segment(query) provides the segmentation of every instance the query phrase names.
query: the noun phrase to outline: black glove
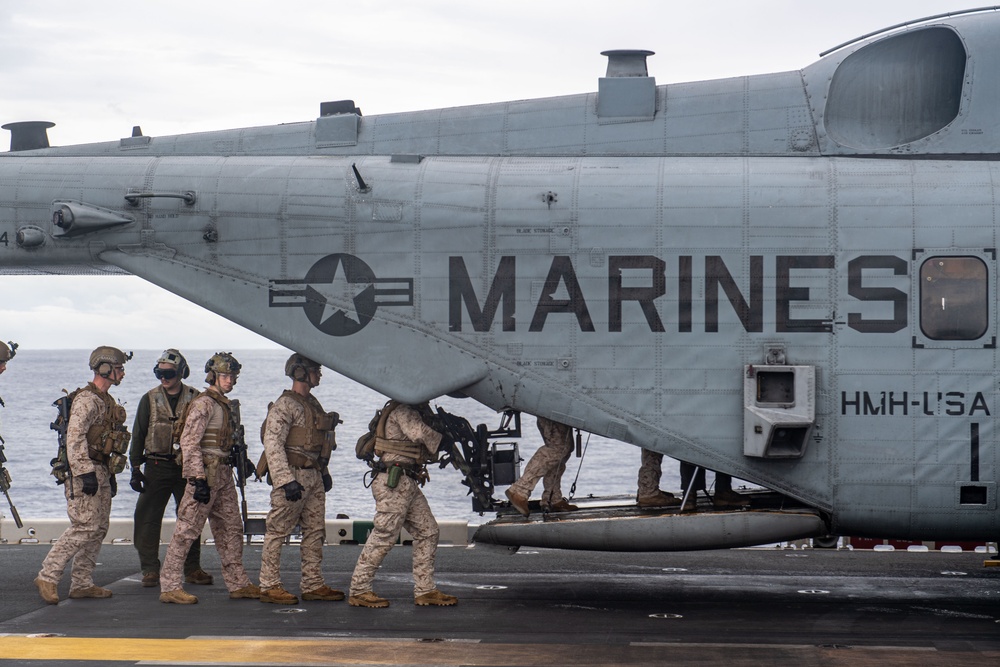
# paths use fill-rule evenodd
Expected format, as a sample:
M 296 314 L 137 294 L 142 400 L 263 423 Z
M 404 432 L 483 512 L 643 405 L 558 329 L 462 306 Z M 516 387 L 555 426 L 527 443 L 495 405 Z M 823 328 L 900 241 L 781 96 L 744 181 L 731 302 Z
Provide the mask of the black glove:
M 116 475 L 112 473 L 109 478 L 109 483 L 111 492 L 110 495 L 113 499 L 117 494 L 118 488 L 117 484 Z
M 304 488 L 300 483 L 294 480 L 282 486 L 287 501 L 294 502 L 301 500 L 303 494 Z
M 244 458 L 244 473 L 243 475 L 244 479 L 248 480 L 256 478 L 256 467 L 248 458 Z
M 146 480 L 145 476 L 138 467 L 133 467 L 131 472 L 130 487 L 136 492 L 140 494 L 144 492 L 145 488 L 144 484 Z
M 209 504 L 211 497 L 211 491 L 206 479 L 194 479 L 190 482 L 195 488 L 193 495 L 194 500 L 202 504 Z
M 82 484 L 82 491 L 85 495 L 92 496 L 96 495 L 99 487 L 96 472 L 89 472 L 80 476 L 79 478 Z
M 322 474 L 323 487 L 325 492 L 330 492 L 332 488 L 333 484 L 332 477 L 329 472 L 324 470 Z

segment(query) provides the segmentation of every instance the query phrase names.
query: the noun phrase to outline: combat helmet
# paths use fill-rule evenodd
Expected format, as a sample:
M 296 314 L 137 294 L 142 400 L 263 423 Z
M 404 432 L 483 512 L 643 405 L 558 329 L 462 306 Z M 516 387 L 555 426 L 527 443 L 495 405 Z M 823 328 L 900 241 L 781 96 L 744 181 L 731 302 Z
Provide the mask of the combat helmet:
M 205 364 L 206 382 L 210 384 L 215 384 L 216 374 L 230 374 L 234 376 L 234 382 L 236 377 L 240 372 L 242 366 L 230 352 L 218 352 L 211 357 Z
M 298 353 L 293 353 L 286 362 L 285 367 L 285 375 L 296 381 L 303 382 L 308 382 L 308 371 L 314 369 L 319 369 L 321 364 L 305 356 Z
M 91 353 L 89 360 L 89 368 L 102 377 L 107 378 L 110 376 L 114 365 L 123 365 L 132 357 L 131 353 L 127 354 L 117 348 L 109 346 L 100 346 Z
M 10 360 L 16 355 L 16 351 L 18 347 L 18 344 L 10 341 L 6 344 L 0 341 L 0 363 L 5 363 Z
M 160 363 L 168 363 L 176 366 L 178 375 L 185 380 L 190 374 L 190 369 L 185 357 L 176 349 L 171 348 L 164 350 L 158 359 L 153 371 L 155 375 Z

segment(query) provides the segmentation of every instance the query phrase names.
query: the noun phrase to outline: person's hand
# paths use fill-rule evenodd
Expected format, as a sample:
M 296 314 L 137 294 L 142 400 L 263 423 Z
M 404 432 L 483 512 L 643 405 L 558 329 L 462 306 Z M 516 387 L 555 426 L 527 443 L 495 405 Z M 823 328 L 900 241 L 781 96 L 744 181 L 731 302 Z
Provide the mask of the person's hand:
M 202 504 L 208 504 L 211 499 L 211 491 L 206 480 L 196 478 L 191 482 L 195 489 L 193 493 L 193 499 Z
M 136 492 L 142 494 L 146 488 L 144 486 L 146 479 L 141 470 L 137 467 L 133 467 L 131 472 L 130 487 Z
M 99 487 L 96 472 L 89 472 L 80 476 L 80 480 L 82 484 L 82 491 L 85 495 L 92 496 L 96 495 Z
M 111 498 L 113 498 L 117 495 L 118 489 L 117 480 L 115 474 L 111 474 L 109 478 L 110 494 Z
M 322 474 L 323 487 L 325 492 L 330 492 L 332 488 L 333 484 L 332 477 L 329 472 L 324 470 Z
M 303 494 L 304 488 L 297 480 L 293 480 L 282 486 L 287 501 L 294 502 L 301 500 Z

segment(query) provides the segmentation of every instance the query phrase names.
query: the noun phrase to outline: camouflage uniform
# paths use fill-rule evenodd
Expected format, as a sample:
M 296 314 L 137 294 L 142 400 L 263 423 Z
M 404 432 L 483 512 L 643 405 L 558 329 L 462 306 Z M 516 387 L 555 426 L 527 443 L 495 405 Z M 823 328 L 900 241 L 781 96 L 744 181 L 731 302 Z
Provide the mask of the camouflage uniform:
M 539 479 L 543 480 L 543 489 L 541 504 L 545 507 L 561 500 L 563 496 L 561 489 L 561 478 L 565 470 L 567 461 L 573 451 L 574 445 L 570 426 L 539 416 L 537 420 L 537 426 L 542 436 L 544 443 L 530 459 L 521 477 L 510 487 L 510 491 L 526 497 L 530 496 Z
M 660 491 L 659 486 L 662 473 L 661 469 L 663 454 L 658 452 L 646 449 L 642 449 L 641 456 L 641 465 L 638 473 L 637 490 L 637 496 L 640 498 L 654 496 Z
M 376 475 L 370 487 L 377 506 L 373 528 L 360 555 L 351 580 L 350 596 L 358 596 L 371 591 L 376 571 L 399 537 L 403 527 L 413 536 L 412 556 L 415 598 L 435 590 L 433 578 L 435 557 L 440 530 L 418 482 L 407 475 L 400 476 L 397 487 L 392 489 L 387 486 L 388 474 L 383 472 Z M 424 422 L 419 411 L 408 405 L 400 405 L 394 409 L 386 420 L 385 433 L 387 439 L 401 441 L 405 440 L 422 445 L 433 458 L 436 454 L 443 436 Z M 416 460 L 399 454 L 386 452 L 380 456 L 383 463 L 415 464 Z
M 73 400 L 66 434 L 67 452 L 71 475 L 64 483 L 64 488 L 70 525 L 57 540 L 44 560 L 38 578 L 49 583 L 58 584 L 68 562 L 72 559 L 70 591 L 85 589 L 95 585 L 92 577 L 102 542 L 108 531 L 111 506 L 110 470 L 108 464 L 91 459 L 88 453 L 87 431 L 95 424 L 106 418 L 110 406 L 91 383 L 87 389 L 78 393 Z M 83 493 L 78 477 L 91 472 L 97 473 L 98 491 L 93 497 Z
M 183 461 L 183 476 L 189 479 L 204 476 L 211 490 L 210 502 L 205 505 L 193 499 L 194 486 L 188 483 L 177 511 L 177 522 L 164 559 L 160 580 L 161 593 L 182 588 L 182 575 L 184 564 L 192 542 L 200 538 L 205 522 L 209 522 L 222 565 L 222 574 L 228 590 L 232 593 L 251 584 L 242 562 L 243 544 L 243 526 L 232 470 L 227 461 L 206 453 L 201 444 L 208 428 L 219 428 L 229 420 L 229 414 L 208 394 L 212 393 L 228 406 L 228 401 L 213 386 L 191 402 L 180 442 Z
M 325 494 L 320 463 L 310 464 L 309 468 L 289 465 L 286 445 L 292 427 L 311 428 L 315 425 L 307 422 L 307 411 L 300 401 L 307 401 L 314 415 L 324 415 L 325 411 L 316 398 L 310 395 L 297 399 L 286 392 L 270 407 L 265 423 L 263 441 L 270 478 L 273 485 L 271 493 L 271 506 L 266 523 L 266 531 L 261 557 L 260 588 L 267 589 L 281 586 L 280 575 L 281 546 L 297 524 L 302 527 L 300 588 L 302 592 L 314 591 L 325 585 L 321 570 L 322 550 L 325 539 Z M 302 498 L 296 502 L 287 500 L 282 486 L 294 480 L 303 486 Z

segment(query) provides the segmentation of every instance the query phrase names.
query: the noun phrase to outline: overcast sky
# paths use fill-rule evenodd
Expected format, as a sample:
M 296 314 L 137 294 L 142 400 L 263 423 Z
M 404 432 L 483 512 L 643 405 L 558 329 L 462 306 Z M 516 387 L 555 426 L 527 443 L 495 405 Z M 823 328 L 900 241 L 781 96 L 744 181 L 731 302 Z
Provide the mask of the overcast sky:
M 365 115 L 590 92 L 607 69 L 603 49 L 647 49 L 656 52 L 647 65 L 659 84 L 800 69 L 818 58 L 818 53 L 860 35 L 916 18 L 983 5 L 921 0 L 841 0 L 835 4 L 793 0 L 716 0 L 712 2 L 676 2 L 672 0 L 505 0 L 492 2 L 464 0 L 257 1 L 230 2 L 79 0 L 0 0 L 0 121 L 49 120 L 58 124 L 48 132 L 54 146 L 128 137 L 134 124 L 153 136 L 315 119 L 321 100 L 354 99 Z M 274 346 L 270 342 L 137 278 L 0 276 L 0 337 L 33 348 L 89 348 L 105 343 L 135 349 L 189 348 L 236 349 Z M 9 134 L 0 134 L 0 146 L 9 146 Z

